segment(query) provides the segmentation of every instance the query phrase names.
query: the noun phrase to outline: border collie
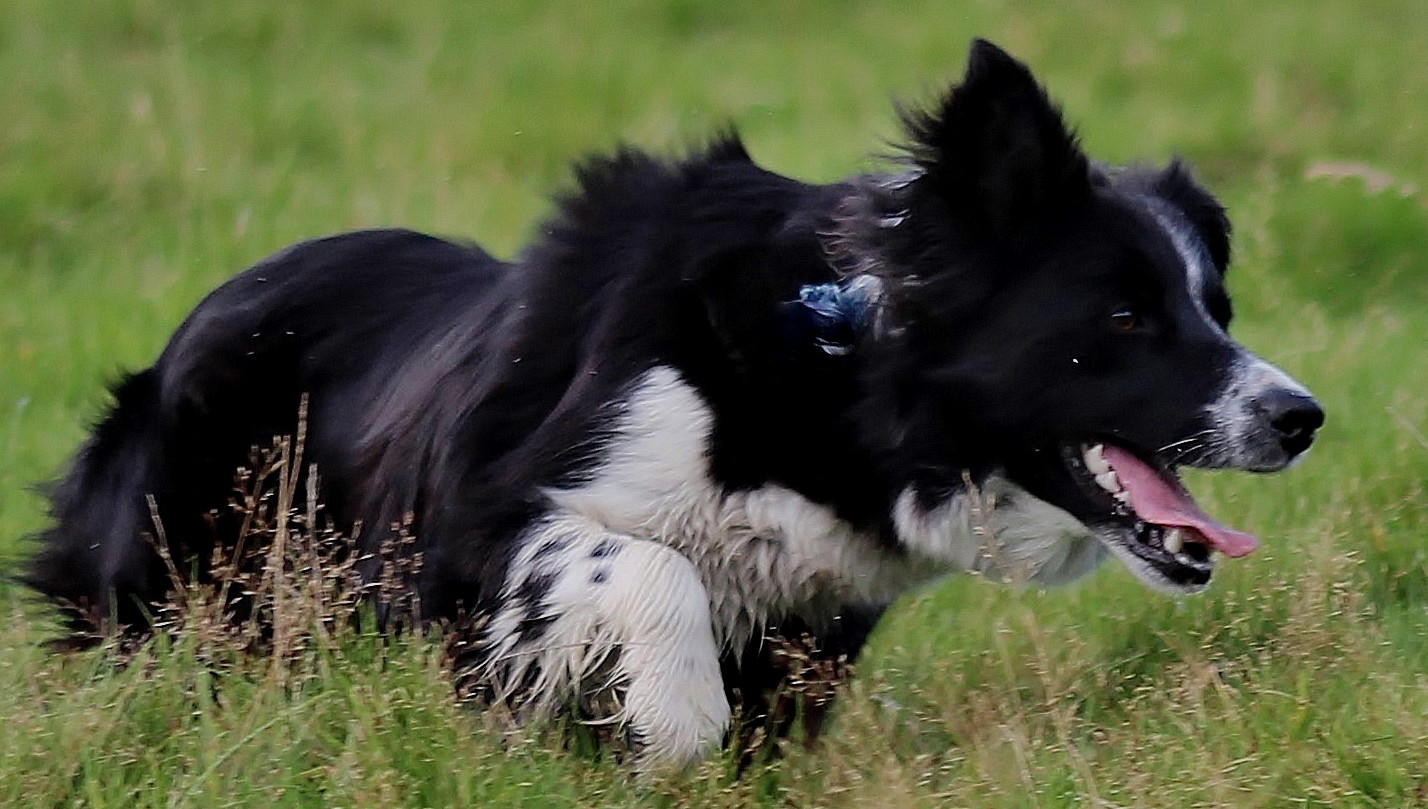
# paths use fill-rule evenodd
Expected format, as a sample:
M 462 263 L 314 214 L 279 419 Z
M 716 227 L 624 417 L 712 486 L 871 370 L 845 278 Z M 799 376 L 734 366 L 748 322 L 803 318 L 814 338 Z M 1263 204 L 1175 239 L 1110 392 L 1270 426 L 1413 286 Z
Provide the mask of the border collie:
M 325 509 L 368 556 L 400 525 L 411 532 L 422 621 L 480 619 L 472 655 L 483 683 L 530 718 L 568 709 L 598 692 L 644 767 L 678 765 L 717 750 L 737 713 L 768 719 L 785 668 L 768 637 L 803 637 L 815 662 L 852 659 L 883 609 L 903 592 L 955 570 L 1048 585 L 1082 576 L 1112 555 L 1151 588 L 1184 594 L 1207 586 L 1217 558 L 1248 555 L 1258 541 L 1207 516 L 1176 477 L 1178 466 L 1279 471 L 1308 449 L 1324 415 L 1304 387 L 1231 339 L 1224 275 L 1231 251 L 1225 211 L 1177 162 L 1165 168 L 1111 168 L 1090 162 L 1029 69 L 989 43 L 974 41 L 964 78 L 931 108 L 904 113 L 907 144 L 890 171 L 809 186 L 758 167 L 732 133 L 677 162 L 627 149 L 580 164 L 577 183 L 523 254 L 507 263 L 474 247 L 402 230 L 363 231 L 298 244 L 239 274 L 199 303 L 153 365 L 116 385 L 113 405 L 51 494 L 53 520 L 26 572 L 27 583 L 62 607 L 76 630 L 144 634 L 152 605 L 171 596 L 171 579 L 151 537 L 156 516 L 169 552 L 203 577 L 212 549 L 232 546 L 235 526 L 220 514 L 252 445 L 294 431 L 300 399 L 308 399 L 306 452 L 320 470 Z

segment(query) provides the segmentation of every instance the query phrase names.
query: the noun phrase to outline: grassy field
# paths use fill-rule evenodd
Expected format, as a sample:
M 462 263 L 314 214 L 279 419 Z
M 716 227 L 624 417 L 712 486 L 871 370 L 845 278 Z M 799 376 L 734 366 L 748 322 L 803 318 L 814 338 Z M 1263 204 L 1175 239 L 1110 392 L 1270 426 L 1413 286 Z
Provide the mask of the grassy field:
M 921 99 L 959 72 L 969 37 L 985 35 L 1029 61 L 1064 103 L 1091 153 L 1112 162 L 1186 155 L 1228 205 L 1236 223 L 1238 335 L 1316 389 L 1330 415 L 1320 446 L 1303 465 L 1277 478 L 1199 475 L 1190 482 L 1212 509 L 1267 540 L 1261 553 L 1227 566 L 1210 594 L 1180 602 L 1151 594 L 1111 567 L 1076 588 L 1041 593 L 957 579 L 905 599 L 880 631 L 824 745 L 736 781 L 722 760 L 668 783 L 638 784 L 600 756 L 508 732 L 454 702 L 434 642 L 351 636 L 313 647 L 282 672 L 259 660 L 223 668 L 194 636 L 145 650 L 121 670 L 103 652 L 57 657 L 36 646 L 51 629 L 13 587 L 0 590 L 12 618 L 0 633 L 0 801 L 12 806 L 691 807 L 1428 806 L 1428 167 L 1428 5 L 1418 0 L 1162 4 L 1143 2 L 617 2 L 320 2 L 273 4 L 8 1 L 0 25 L 0 552 L 9 568 L 43 515 L 27 484 L 53 474 L 105 401 L 103 382 L 151 360 L 190 305 L 225 276 L 298 238 L 387 223 L 475 238 L 506 255 L 527 239 L 574 156 L 624 140 L 670 152 L 728 120 L 738 125 L 761 163 L 804 179 L 829 180 L 864 167 L 894 129 L 890 99 Z

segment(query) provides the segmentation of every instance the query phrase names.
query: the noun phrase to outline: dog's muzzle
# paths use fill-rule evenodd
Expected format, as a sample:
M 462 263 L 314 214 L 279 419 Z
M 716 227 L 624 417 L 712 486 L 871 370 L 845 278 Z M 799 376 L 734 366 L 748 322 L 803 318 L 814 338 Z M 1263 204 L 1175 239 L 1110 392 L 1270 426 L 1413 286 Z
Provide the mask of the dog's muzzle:
M 1308 451 L 1325 419 L 1324 411 L 1305 387 L 1274 365 L 1245 352 L 1235 367 L 1221 396 L 1206 409 L 1213 437 L 1203 442 L 1204 452 L 1182 461 L 1189 466 L 1234 468 L 1255 472 L 1272 472 L 1284 469 Z

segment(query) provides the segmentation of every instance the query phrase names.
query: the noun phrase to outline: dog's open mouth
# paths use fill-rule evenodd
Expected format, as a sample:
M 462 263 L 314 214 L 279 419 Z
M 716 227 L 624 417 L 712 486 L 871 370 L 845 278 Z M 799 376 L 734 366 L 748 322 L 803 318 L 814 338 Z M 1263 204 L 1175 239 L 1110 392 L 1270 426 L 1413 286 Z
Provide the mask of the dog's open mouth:
M 1147 573 L 1178 589 L 1198 590 L 1207 584 L 1213 571 L 1215 551 L 1234 558 L 1250 554 L 1259 544 L 1255 537 L 1222 524 L 1204 512 L 1190 495 L 1173 468 L 1146 461 L 1127 448 L 1104 442 L 1079 442 L 1066 445 L 1063 451 L 1067 464 L 1089 498 L 1105 510 L 1104 528 L 1097 534 L 1143 579 Z

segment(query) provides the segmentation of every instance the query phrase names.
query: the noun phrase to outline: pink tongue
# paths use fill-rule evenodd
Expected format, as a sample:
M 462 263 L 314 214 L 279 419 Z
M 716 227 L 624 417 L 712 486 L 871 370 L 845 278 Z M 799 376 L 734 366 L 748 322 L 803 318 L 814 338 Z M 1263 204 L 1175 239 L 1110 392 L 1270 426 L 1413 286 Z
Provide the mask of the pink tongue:
M 1231 557 L 1239 557 L 1249 554 L 1258 547 L 1259 541 L 1255 536 L 1229 528 L 1204 513 L 1178 481 L 1168 479 L 1128 452 L 1107 443 L 1104 447 L 1104 457 L 1116 473 L 1121 484 L 1129 496 L 1133 510 L 1144 521 L 1164 526 L 1176 526 L 1190 529 L 1199 534 L 1203 543 Z

